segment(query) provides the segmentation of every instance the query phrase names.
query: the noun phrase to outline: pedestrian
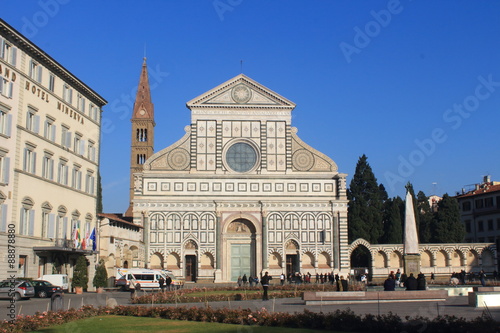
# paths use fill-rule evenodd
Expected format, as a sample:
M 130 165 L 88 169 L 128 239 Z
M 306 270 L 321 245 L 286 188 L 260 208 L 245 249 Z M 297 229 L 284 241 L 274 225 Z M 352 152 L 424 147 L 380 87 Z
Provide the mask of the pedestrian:
M 269 276 L 267 270 L 264 275 L 263 277 L 261 271 L 261 283 L 263 287 L 263 296 L 262 300 L 265 301 L 269 300 L 268 295 L 269 282 L 272 278 L 273 277 Z
M 253 287 L 254 279 L 252 276 L 253 275 L 250 275 L 248 281 L 249 281 L 249 285 L 251 289 Z
M 240 275 L 237 280 L 237 284 L 239 288 L 240 287 L 242 286 L 242 278 Z
M 166 288 L 169 292 L 171 289 L 172 279 L 171 277 L 167 275 L 166 280 L 165 278 Z
M 425 275 L 421 272 L 420 272 L 417 277 L 417 290 L 426 290 L 426 282 Z
M 344 276 L 340 276 L 340 282 L 341 290 L 344 291 L 348 291 L 348 281 L 344 279 Z
M 285 274 L 282 272 L 280 276 L 280 282 L 283 287 L 285 280 Z
M 242 278 L 242 280 L 243 286 L 247 287 L 246 286 L 248 280 L 246 274 L 244 274 Z
M 162 277 L 164 276 L 160 277 L 159 281 L 158 281 L 159 283 L 159 287 L 161 292 L 162 291 L 163 293 L 164 289 L 165 279 Z
M 431 279 L 430 283 L 433 284 L 434 284 L 435 280 L 435 276 L 433 272 L 431 274 L 431 278 L 429 279 Z
M 486 286 L 486 275 L 484 271 L 485 270 L 481 270 L 479 274 L 479 277 L 481 284 L 483 287 Z
M 409 277 L 407 278 L 405 282 L 406 290 L 417 290 L 417 281 L 413 274 L 414 273 L 410 273 Z
M 384 282 L 384 291 L 395 291 L 396 281 L 394 274 L 390 274 L 386 280 Z

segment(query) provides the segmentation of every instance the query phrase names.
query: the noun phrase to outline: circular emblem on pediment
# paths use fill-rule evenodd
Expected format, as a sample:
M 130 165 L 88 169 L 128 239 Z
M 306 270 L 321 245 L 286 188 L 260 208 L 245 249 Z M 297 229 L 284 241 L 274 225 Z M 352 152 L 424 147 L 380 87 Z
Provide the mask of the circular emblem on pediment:
M 251 96 L 251 91 L 247 86 L 240 84 L 232 89 L 231 96 L 234 101 L 239 104 L 242 104 L 246 103 L 250 100 Z
M 168 156 L 168 163 L 170 167 L 174 170 L 182 170 L 186 169 L 189 165 L 190 161 L 190 157 L 188 152 L 186 150 L 182 149 L 174 149 Z
M 300 171 L 307 171 L 311 169 L 314 164 L 314 157 L 312 153 L 304 149 L 301 149 L 296 151 L 293 155 L 292 159 L 293 167 Z

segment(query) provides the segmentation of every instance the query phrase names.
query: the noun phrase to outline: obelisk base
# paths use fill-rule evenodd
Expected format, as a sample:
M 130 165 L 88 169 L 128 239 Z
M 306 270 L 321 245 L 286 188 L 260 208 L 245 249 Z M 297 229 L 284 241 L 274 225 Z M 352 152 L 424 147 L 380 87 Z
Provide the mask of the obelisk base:
M 420 263 L 421 259 L 419 254 L 405 254 L 404 257 L 404 273 L 408 276 L 412 273 L 413 273 L 415 277 L 420 273 Z

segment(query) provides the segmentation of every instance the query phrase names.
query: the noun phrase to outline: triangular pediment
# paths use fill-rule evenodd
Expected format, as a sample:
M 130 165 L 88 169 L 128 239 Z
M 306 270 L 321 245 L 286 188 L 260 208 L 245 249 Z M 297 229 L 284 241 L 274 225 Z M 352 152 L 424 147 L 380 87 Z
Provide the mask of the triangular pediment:
M 246 76 L 241 74 L 229 80 L 205 93 L 193 99 L 187 103 L 188 108 L 205 107 L 233 107 L 238 108 L 242 107 L 247 108 L 280 108 L 293 109 L 295 104 L 271 90 Z

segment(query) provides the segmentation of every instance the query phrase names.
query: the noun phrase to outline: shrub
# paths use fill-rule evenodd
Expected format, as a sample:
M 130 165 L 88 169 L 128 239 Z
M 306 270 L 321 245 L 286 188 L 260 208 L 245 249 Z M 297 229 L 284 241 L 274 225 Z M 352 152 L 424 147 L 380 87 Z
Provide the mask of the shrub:
M 108 281 L 107 271 L 103 259 L 101 259 L 96 269 L 95 275 L 93 279 L 93 286 L 97 288 L 103 288 L 107 286 L 107 279 Z

